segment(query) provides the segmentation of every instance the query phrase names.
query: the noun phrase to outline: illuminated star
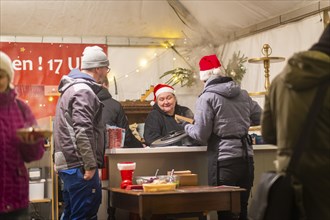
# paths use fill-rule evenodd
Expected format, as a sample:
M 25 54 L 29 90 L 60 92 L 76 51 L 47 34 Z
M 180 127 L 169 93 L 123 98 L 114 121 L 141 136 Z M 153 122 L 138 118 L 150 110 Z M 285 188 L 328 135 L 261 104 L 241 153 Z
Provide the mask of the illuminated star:
M 21 47 L 20 50 L 20 52 L 25 52 L 26 49 L 23 47 Z

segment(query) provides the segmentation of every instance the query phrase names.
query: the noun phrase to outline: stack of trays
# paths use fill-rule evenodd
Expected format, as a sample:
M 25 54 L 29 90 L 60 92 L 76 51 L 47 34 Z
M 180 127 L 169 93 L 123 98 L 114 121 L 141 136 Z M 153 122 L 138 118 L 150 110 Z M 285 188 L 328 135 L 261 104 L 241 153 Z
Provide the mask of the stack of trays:
M 170 183 L 156 184 L 155 184 L 152 183 L 148 184 L 142 184 L 143 188 L 144 191 L 147 192 L 152 192 L 169 191 L 174 191 L 176 189 L 176 185 L 178 184 L 174 183 Z

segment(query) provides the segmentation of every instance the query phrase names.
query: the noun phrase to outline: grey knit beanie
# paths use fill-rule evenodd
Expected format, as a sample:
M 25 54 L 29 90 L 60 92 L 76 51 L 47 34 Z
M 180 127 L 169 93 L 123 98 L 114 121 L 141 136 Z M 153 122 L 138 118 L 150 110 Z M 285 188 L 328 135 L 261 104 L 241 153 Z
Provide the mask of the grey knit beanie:
M 89 46 L 84 49 L 82 58 L 81 69 L 90 69 L 100 67 L 108 67 L 109 65 L 109 61 L 107 56 L 104 52 L 102 48 L 98 46 Z

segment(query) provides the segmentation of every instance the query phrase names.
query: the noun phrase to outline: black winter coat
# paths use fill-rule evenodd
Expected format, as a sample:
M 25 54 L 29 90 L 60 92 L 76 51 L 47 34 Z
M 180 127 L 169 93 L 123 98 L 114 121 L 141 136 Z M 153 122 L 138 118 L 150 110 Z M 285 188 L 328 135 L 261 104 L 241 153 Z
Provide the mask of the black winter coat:
M 125 137 L 124 148 L 143 148 L 143 146 L 141 142 L 133 135 L 131 130 L 130 130 L 126 114 L 125 113 L 123 108 L 120 103 L 116 100 L 112 98 L 111 94 L 109 93 L 108 89 L 104 88 L 97 94 L 97 95 L 100 100 L 104 105 L 103 111 L 102 114 L 102 119 L 104 123 L 109 125 L 111 126 L 115 126 L 126 129 L 125 130 Z
M 146 145 L 150 146 L 152 142 L 169 134 L 170 132 L 175 131 L 179 131 L 183 130 L 183 127 L 179 124 L 176 121 L 174 117 L 167 114 L 161 110 L 159 106 L 156 103 L 153 107 L 153 109 L 148 115 L 145 122 L 144 133 L 144 137 Z M 191 110 L 189 108 L 176 104 L 174 114 L 176 114 L 193 119 L 193 114 Z M 182 141 L 179 141 L 179 142 L 171 144 L 173 146 L 179 146 L 183 145 Z

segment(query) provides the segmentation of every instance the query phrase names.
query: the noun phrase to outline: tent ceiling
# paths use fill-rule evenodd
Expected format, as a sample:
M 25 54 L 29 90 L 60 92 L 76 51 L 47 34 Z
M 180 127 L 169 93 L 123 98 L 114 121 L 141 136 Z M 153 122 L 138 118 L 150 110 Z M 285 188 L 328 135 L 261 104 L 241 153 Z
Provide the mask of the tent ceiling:
M 219 39 L 231 33 L 289 12 L 319 2 L 310 0 L 288 1 L 276 1 L 272 0 L 256 1 L 243 0 L 237 1 L 177 0 L 111 0 L 96 1 L 92 0 L 60 0 L 46 1 L 38 0 L 34 1 L 24 0 L 1 0 L 1 24 L 0 35 L 21 36 L 65 36 L 88 37 L 103 37 L 108 36 L 115 37 L 180 38 L 191 37 L 197 34 L 204 37 L 209 36 Z

